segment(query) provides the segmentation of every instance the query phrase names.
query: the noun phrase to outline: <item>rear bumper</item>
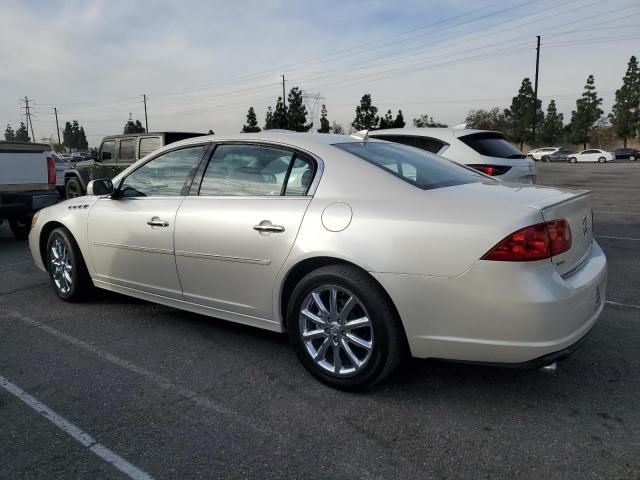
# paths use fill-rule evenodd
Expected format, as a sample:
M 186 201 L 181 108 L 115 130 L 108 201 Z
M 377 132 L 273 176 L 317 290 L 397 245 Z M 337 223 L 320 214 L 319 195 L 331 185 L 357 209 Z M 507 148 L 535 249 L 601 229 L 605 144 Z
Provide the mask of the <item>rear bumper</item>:
M 58 198 L 57 190 L 52 189 L 50 190 L 40 190 L 9 193 L 4 193 L 0 194 L 0 218 L 13 218 L 31 215 L 35 212 L 41 209 L 55 204 Z
M 449 278 L 391 274 L 374 274 L 393 299 L 404 325 L 412 355 L 421 358 L 433 358 L 499 364 L 551 363 L 552 358 L 564 355 L 591 330 L 602 312 L 606 292 L 607 272 L 606 257 L 595 241 L 588 260 L 581 269 L 568 278 L 562 278 L 555 270 L 550 262 L 542 261 L 531 264 L 479 261 L 461 276 Z
M 502 175 L 495 177 L 501 180 L 507 182 L 530 184 L 536 184 L 537 173 L 535 169 L 531 170 L 527 167 L 512 167 L 509 171 Z

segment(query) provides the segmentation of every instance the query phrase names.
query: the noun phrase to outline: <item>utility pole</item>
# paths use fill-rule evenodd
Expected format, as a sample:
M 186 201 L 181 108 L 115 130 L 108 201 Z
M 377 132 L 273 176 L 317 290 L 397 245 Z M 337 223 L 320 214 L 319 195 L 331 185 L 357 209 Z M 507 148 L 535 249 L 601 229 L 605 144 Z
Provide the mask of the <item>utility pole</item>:
M 31 136 L 32 142 L 36 143 L 35 142 L 35 137 L 33 129 L 33 126 L 31 118 L 31 114 L 29 105 L 29 101 L 30 101 L 26 95 L 24 99 L 25 100 L 20 100 L 25 102 L 25 115 L 27 123 L 26 125 L 27 129 L 27 133 L 28 132 L 30 127 L 31 132 Z
M 58 120 L 57 109 L 58 108 L 54 107 L 54 111 L 56 123 L 56 127 L 58 140 L 58 144 L 61 144 L 60 133 L 59 125 Z
M 282 80 L 282 98 L 284 111 L 285 119 L 287 119 L 286 103 L 285 92 L 285 75 L 283 74 L 281 74 Z
M 534 103 L 533 107 L 534 111 L 533 121 L 532 136 L 533 142 L 535 143 L 536 132 L 537 116 L 537 111 L 538 89 L 539 67 L 540 51 L 540 40 L 541 38 L 539 34 L 537 37 L 536 58 L 535 80 L 534 89 Z
M 145 115 L 145 130 L 147 134 L 149 132 L 148 125 L 147 106 L 146 94 L 143 94 L 143 98 Z

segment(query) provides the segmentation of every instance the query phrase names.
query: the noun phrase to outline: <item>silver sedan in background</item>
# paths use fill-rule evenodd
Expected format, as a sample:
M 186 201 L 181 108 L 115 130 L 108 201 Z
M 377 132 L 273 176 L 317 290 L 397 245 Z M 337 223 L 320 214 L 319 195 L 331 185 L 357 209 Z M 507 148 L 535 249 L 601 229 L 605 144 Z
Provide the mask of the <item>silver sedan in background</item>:
M 588 192 L 506 183 L 424 151 L 384 141 L 325 134 L 266 133 L 224 137 L 205 136 L 174 143 L 148 155 L 111 180 L 91 181 L 87 196 L 74 198 L 43 210 L 34 219 L 29 243 L 36 265 L 49 273 L 53 290 L 61 300 L 78 301 L 91 285 L 184 310 L 280 332 L 286 331 L 304 367 L 318 379 L 336 388 L 359 389 L 384 379 L 405 355 L 519 366 L 542 366 L 569 354 L 594 325 L 604 306 L 607 272 L 606 258 L 593 237 L 592 215 Z

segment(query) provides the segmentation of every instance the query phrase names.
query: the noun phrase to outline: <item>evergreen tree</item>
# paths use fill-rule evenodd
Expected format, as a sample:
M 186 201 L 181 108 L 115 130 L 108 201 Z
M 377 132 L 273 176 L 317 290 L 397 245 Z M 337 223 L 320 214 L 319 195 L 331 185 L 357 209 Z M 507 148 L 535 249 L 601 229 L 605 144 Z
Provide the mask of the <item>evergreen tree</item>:
M 7 126 L 4 135 L 6 141 L 15 141 L 15 132 L 9 123 Z
M 133 120 L 131 113 L 130 112 L 128 121 L 125 124 L 123 131 L 124 134 L 139 133 L 143 133 L 146 131 L 139 120 Z
M 320 129 L 316 130 L 320 133 L 330 133 L 331 129 L 330 124 L 327 118 L 327 111 L 326 106 L 324 103 L 321 108 Z
M 370 94 L 366 94 L 361 97 L 360 105 L 356 107 L 356 115 L 354 120 L 352 123 L 352 127 L 357 131 L 366 129 L 369 130 L 377 128 L 380 118 L 377 116 L 378 108 L 372 105 L 371 96 Z
M 302 93 L 298 87 L 292 87 L 288 96 L 288 109 L 287 122 L 289 130 L 299 132 L 308 132 L 312 127 L 314 123 L 306 124 L 307 111 L 302 97 Z
M 482 109 L 470 110 L 465 120 L 466 126 L 467 128 L 476 129 L 490 130 L 504 132 L 506 129 L 506 124 L 507 122 L 504 114 L 499 107 L 495 107 L 489 110 Z
M 609 116 L 609 119 L 614 132 L 618 137 L 623 139 L 624 147 L 627 148 L 627 140 L 636 136 L 640 127 L 640 72 L 636 57 L 632 56 L 629 61 L 626 73 L 623 79 L 623 86 L 615 92 L 615 103 Z
M 262 131 L 258 125 L 257 118 L 254 108 L 251 106 L 248 111 L 247 116 L 247 123 L 243 127 L 241 133 L 256 133 Z
M 535 118 L 537 125 L 541 124 L 543 117 L 540 100 L 536 100 L 530 79 L 524 77 L 517 96 L 513 97 L 511 107 L 504 112 L 507 122 L 507 129 L 511 140 L 520 144 L 520 150 L 525 142 L 529 142 L 533 140 L 533 124 Z
M 335 121 L 333 121 L 331 128 L 332 133 L 344 135 L 345 133 L 343 126 Z
M 393 116 L 391 110 L 389 109 L 385 115 L 380 119 L 379 128 L 382 129 L 386 129 L 393 128 Z
M 392 125 L 392 128 L 403 128 L 405 127 L 405 123 L 404 118 L 402 112 L 402 110 L 398 110 L 398 113 L 395 118 Z
M 24 122 L 20 122 L 20 126 L 19 127 L 15 132 L 14 136 L 14 140 L 20 142 L 30 142 L 31 140 L 28 133 L 28 130 Z
M 434 119 L 426 114 L 423 114 L 419 117 L 413 119 L 413 126 L 420 128 L 426 127 L 433 128 L 444 128 L 448 127 L 448 125 L 435 121 Z
M 267 110 L 266 116 L 265 119 L 264 130 L 267 130 L 277 128 L 275 125 L 274 116 L 273 111 L 271 106 L 269 106 Z
M 576 110 L 572 111 L 570 127 L 570 135 L 571 141 L 577 145 L 582 144 L 584 149 L 586 149 L 586 145 L 589 140 L 589 131 L 600 118 L 604 112 L 599 108 L 602 103 L 602 98 L 598 98 L 593 75 L 589 75 L 582 96 L 576 102 Z
M 545 145 L 554 145 L 560 140 L 563 134 L 564 125 L 563 124 L 563 114 L 557 112 L 556 101 L 552 99 L 548 106 L 546 114 L 539 130 L 538 139 Z
M 77 148 L 80 150 L 87 150 L 88 148 L 88 143 L 85 132 L 83 127 L 81 126 L 78 133 L 77 138 Z
M 274 128 L 279 129 L 287 129 L 288 123 L 287 118 L 288 110 L 283 102 L 282 97 L 278 97 L 274 113 L 273 114 L 273 118 Z
M 73 135 L 72 126 L 70 122 L 66 122 L 65 127 L 63 131 L 63 145 L 70 151 L 71 151 L 73 144 Z

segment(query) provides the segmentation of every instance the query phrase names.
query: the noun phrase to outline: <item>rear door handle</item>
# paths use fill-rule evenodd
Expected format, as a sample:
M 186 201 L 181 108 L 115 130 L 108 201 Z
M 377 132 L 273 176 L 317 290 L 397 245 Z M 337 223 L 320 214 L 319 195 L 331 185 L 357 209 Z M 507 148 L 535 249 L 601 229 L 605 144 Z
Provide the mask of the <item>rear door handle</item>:
M 162 220 L 157 217 L 153 217 L 151 220 L 147 221 L 147 225 L 151 226 L 152 227 L 168 227 L 170 222 Z
M 278 225 L 274 225 L 270 223 L 272 222 L 266 221 L 261 221 L 259 225 L 254 225 L 253 229 L 259 232 L 264 233 L 281 233 L 285 231 L 285 227 Z

